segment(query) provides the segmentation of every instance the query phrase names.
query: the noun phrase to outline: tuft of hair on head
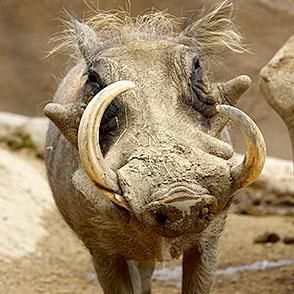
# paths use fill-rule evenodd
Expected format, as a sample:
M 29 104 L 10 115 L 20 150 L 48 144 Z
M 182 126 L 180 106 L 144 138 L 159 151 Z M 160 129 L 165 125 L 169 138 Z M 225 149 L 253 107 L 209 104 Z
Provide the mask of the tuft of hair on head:
M 139 40 L 160 40 L 174 37 L 178 31 L 178 19 L 175 17 L 163 11 L 158 11 L 153 9 L 143 14 L 134 17 L 126 10 L 99 11 L 86 22 L 98 32 L 99 36 L 109 44 L 114 45 L 119 45 L 127 43 L 131 41 Z
M 142 40 L 166 40 L 178 44 L 183 44 L 198 52 L 204 56 L 209 56 L 218 55 L 226 50 L 239 53 L 246 51 L 242 45 L 242 39 L 237 27 L 232 20 L 232 2 L 229 0 L 225 0 L 194 22 L 179 33 L 180 22 L 184 19 L 179 19 L 171 15 L 166 12 L 153 10 L 148 13 L 134 17 L 131 16 L 129 11 L 123 10 L 101 11 L 92 9 L 93 16 L 81 22 L 66 12 L 66 19 L 62 22 L 67 28 L 58 36 L 51 40 L 58 44 L 49 55 L 61 51 L 75 59 L 83 57 L 88 65 L 99 52 L 105 49 L 123 45 L 133 41 Z
M 94 29 L 85 22 L 81 22 L 72 16 L 66 12 L 66 19 L 62 21 L 66 28 L 62 33 L 55 37 L 50 40 L 58 45 L 48 54 L 50 55 L 61 51 L 66 54 L 70 53 L 72 58 L 83 58 L 89 66 L 90 65 L 94 57 L 99 51 L 101 49 L 102 43 Z
M 237 26 L 233 23 L 232 18 L 233 5 L 230 0 L 226 0 L 216 6 L 205 15 L 184 29 L 178 36 L 178 42 L 190 47 L 194 47 L 199 50 L 205 55 L 211 56 L 219 54 L 227 50 L 238 53 L 243 53 L 245 50 L 242 44 L 242 38 Z
M 88 64 L 100 50 L 125 44 L 132 41 L 141 40 L 172 40 L 175 42 L 174 38 L 178 35 L 179 29 L 179 19 L 165 12 L 154 10 L 136 17 L 132 17 L 129 11 L 126 10 L 96 11 L 92 9 L 91 14 L 94 14 L 84 21 L 80 22 L 65 11 L 65 16 L 62 22 L 66 28 L 56 36 L 51 39 L 51 42 L 57 44 L 53 50 L 49 53 L 49 56 L 56 53 L 63 53 L 72 57 L 70 58 L 77 59 L 83 57 Z

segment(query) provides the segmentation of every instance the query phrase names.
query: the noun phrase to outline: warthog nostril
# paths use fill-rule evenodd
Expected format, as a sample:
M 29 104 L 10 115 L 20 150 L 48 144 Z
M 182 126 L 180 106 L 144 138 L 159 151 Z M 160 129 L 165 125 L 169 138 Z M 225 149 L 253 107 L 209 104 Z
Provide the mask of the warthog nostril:
M 199 218 L 202 219 L 208 219 L 209 213 L 209 211 L 210 213 L 209 208 L 205 207 L 201 209 L 199 213 Z
M 160 212 L 155 212 L 154 215 L 154 217 L 157 223 L 161 225 L 164 225 L 166 222 L 168 218 L 164 213 Z
M 199 218 L 202 220 L 211 221 L 213 219 L 214 215 L 215 214 L 211 213 L 210 209 L 207 207 L 205 207 L 201 209 L 199 213 Z
M 209 209 L 206 207 L 204 207 L 203 209 L 202 207 L 201 214 L 205 215 L 209 213 Z

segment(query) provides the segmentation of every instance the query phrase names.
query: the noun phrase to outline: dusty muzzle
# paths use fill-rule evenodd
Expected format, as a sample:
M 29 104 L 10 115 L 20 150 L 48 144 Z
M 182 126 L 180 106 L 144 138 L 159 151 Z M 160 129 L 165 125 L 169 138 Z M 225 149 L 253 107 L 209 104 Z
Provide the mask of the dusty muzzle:
M 205 229 L 216 213 L 217 201 L 215 197 L 208 195 L 203 195 L 189 198 L 181 193 L 175 193 L 172 198 L 168 197 L 168 200 L 155 201 L 146 206 L 141 216 L 141 220 L 159 234 L 165 237 L 176 237 L 190 232 L 199 233 Z

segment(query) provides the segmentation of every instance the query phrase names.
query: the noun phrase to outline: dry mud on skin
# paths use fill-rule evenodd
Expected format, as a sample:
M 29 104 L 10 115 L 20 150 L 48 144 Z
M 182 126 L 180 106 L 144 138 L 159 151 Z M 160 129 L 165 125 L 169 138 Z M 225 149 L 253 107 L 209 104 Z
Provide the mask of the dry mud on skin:
M 64 223 L 55 208 L 48 187 L 45 183 L 44 171 L 42 162 L 26 154 L 12 154 L 0 149 L 0 175 L 13 177 L 16 166 L 19 170 L 14 182 L 4 185 L 1 181 L 0 208 L 9 202 L 9 213 L 5 216 L 1 213 L 0 235 L 0 293 L 11 293 L 15 294 L 32 293 L 103 293 L 98 290 L 98 284 L 94 276 L 94 270 L 88 254 L 79 241 Z M 272 245 L 254 244 L 254 238 L 266 231 L 272 231 L 277 233 L 281 236 L 294 236 L 294 218 L 274 216 L 262 217 L 230 215 L 222 241 L 219 257 L 219 268 L 242 265 L 264 260 L 294 259 L 294 246 L 278 242 Z M 294 265 L 269 270 L 246 272 L 226 276 L 218 275 L 215 281 L 214 293 L 218 294 L 235 293 L 257 293 L 261 294 L 270 293 L 294 293 Z M 172 281 L 153 281 L 153 288 L 155 294 L 174 293 L 181 293 Z M 30 173 L 34 173 L 34 179 L 27 179 L 27 184 L 21 185 L 17 181 L 18 177 L 25 177 Z M 178 262 L 173 262 L 172 266 L 180 264 Z

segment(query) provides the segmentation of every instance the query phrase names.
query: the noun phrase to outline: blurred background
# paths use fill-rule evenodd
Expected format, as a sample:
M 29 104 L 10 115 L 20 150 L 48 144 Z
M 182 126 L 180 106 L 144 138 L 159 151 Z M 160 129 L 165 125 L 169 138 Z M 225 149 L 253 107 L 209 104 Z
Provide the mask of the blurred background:
M 119 8 L 125 5 L 125 1 L 117 0 L 100 0 L 99 2 L 88 0 L 88 5 L 83 0 L 44 0 L 40 1 L 26 0 L 1 0 L 0 6 L 0 111 L 14 112 L 31 116 L 41 116 L 44 105 L 53 98 L 54 93 L 61 79 L 69 67 L 69 58 L 65 56 L 58 56 L 46 58 L 47 52 L 53 47 L 47 43 L 52 35 L 62 29 L 59 18 L 64 8 L 76 16 L 82 18 L 89 9 L 89 5 L 103 9 Z M 257 122 L 264 134 L 267 144 L 269 155 L 287 159 L 291 159 L 291 148 L 287 130 L 282 121 L 270 108 L 266 103 L 262 94 L 259 89 L 259 71 L 273 56 L 278 49 L 284 44 L 293 32 L 294 24 L 294 0 L 277 1 L 271 0 L 235 0 L 235 18 L 243 33 L 249 49 L 252 53 L 248 53 L 240 55 L 231 54 L 222 59 L 222 63 L 213 68 L 215 79 L 226 80 L 240 74 L 246 74 L 252 77 L 253 83 L 251 88 L 242 99 L 238 106 L 247 112 Z M 190 0 L 133 0 L 131 5 L 134 16 L 151 7 L 166 11 L 179 16 L 188 16 L 204 6 L 209 6 L 218 1 Z M 243 144 L 238 137 L 235 141 L 237 149 Z

